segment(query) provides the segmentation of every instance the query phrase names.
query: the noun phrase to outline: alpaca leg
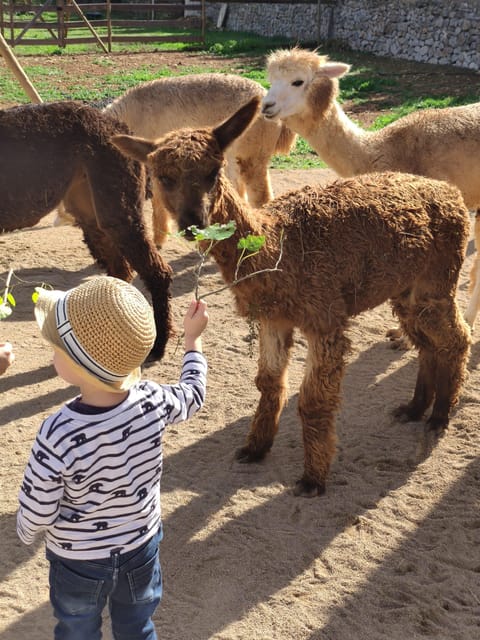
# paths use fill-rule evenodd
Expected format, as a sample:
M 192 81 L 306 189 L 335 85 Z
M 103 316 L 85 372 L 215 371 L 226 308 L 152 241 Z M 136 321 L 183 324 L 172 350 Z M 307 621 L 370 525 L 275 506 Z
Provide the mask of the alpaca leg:
M 418 420 L 433 402 L 432 412 L 428 422 L 429 427 L 439 432 L 447 427 L 451 410 L 458 400 L 461 387 L 465 380 L 471 340 L 469 327 L 461 317 L 456 301 L 452 298 L 434 299 L 427 298 L 412 305 L 410 311 L 397 305 L 396 310 L 407 334 L 419 349 L 419 371 L 413 398 L 410 403 L 396 410 L 395 416 L 403 420 Z
M 273 190 L 271 184 L 268 168 L 268 159 L 258 158 L 244 158 L 238 159 L 239 171 L 247 190 L 249 204 L 253 207 L 259 207 L 269 201 L 273 198 Z
M 152 180 L 152 219 L 153 237 L 155 245 L 160 248 L 164 245 L 171 231 L 171 217 L 164 204 L 157 183 Z
M 426 411 L 432 403 L 435 391 L 435 375 L 436 363 L 434 355 L 429 349 L 420 348 L 418 357 L 419 361 L 419 368 L 413 398 L 409 403 L 400 405 L 391 413 L 395 418 L 401 422 L 417 421 L 421 419 Z
M 53 222 L 53 227 L 59 226 L 74 225 L 75 221 L 74 217 L 66 211 L 63 201 L 58 205 L 56 211 L 56 215 Z
M 261 394 L 260 400 L 252 422 L 247 440 L 247 444 L 236 452 L 236 458 L 242 462 L 251 462 L 260 460 L 265 456 L 272 446 L 278 427 L 279 418 L 287 398 L 287 369 L 290 350 L 293 343 L 293 331 L 291 327 L 275 325 L 261 320 L 259 332 L 259 359 L 258 370 L 255 382 Z
M 335 415 L 340 404 L 340 390 L 344 372 L 344 358 L 349 346 L 349 342 L 342 330 L 340 329 L 328 335 L 308 337 L 309 347 L 306 366 L 306 372 L 299 392 L 298 410 L 302 422 L 304 450 L 304 472 L 302 477 L 296 484 L 294 491 L 295 495 L 310 497 L 324 493 L 326 480 L 336 448 Z
M 476 212 L 474 224 L 474 240 L 476 252 L 473 265 L 470 274 L 470 282 L 469 289 L 470 297 L 468 305 L 464 315 L 465 319 L 472 329 L 473 328 L 475 320 L 480 304 L 480 258 L 479 254 L 480 250 L 480 208 Z
M 106 233 L 99 228 L 97 221 L 89 184 L 86 178 L 82 176 L 73 181 L 64 197 L 63 205 L 83 231 L 84 239 L 92 256 L 99 266 L 111 275 L 130 282 L 134 275 L 128 264 Z
M 116 252 L 110 259 L 113 264 L 117 264 L 119 257 L 129 269 L 136 271 L 148 290 L 151 296 L 157 334 L 149 359 L 162 359 L 166 344 L 173 331 L 173 323 L 171 312 L 170 299 L 171 295 L 170 290 L 172 271 L 170 267 L 161 257 L 142 224 L 140 223 L 120 225 L 105 230 L 106 235 L 111 240 Z
M 232 149 L 226 152 L 227 162 L 225 168 L 225 174 L 230 181 L 231 182 L 242 199 L 247 200 L 247 195 L 246 186 L 242 176 L 239 170 L 238 162 L 235 151 L 235 147 L 232 147 Z
M 83 232 L 85 242 L 92 256 L 95 260 L 100 268 L 104 270 L 108 275 L 130 282 L 132 281 L 135 275 L 128 262 L 119 251 L 108 235 L 96 226 L 89 225 L 82 221 L 79 224 Z
M 436 347 L 437 363 L 435 386 L 435 398 L 431 414 L 428 420 L 428 425 L 432 430 L 441 431 L 447 427 L 451 410 L 457 404 L 461 389 L 467 377 L 467 366 L 470 353 L 471 337 L 471 330 L 462 317 L 455 301 L 453 300 L 448 314 L 444 314 L 442 309 L 438 309 L 438 318 L 433 335 L 426 330 Z M 449 337 L 445 338 L 448 332 Z
M 124 165 L 114 166 L 111 158 L 109 169 L 113 176 L 118 173 L 122 179 L 119 186 L 114 180 L 107 182 L 95 163 L 88 172 L 88 179 L 98 226 L 107 239 L 109 248 L 107 270 L 111 272 L 117 269 L 117 273 L 111 273 L 121 279 L 120 270 L 124 269 L 124 279 L 130 278 L 136 270 L 151 295 L 157 334 L 156 339 L 150 355 L 150 359 L 159 359 L 163 356 L 166 344 L 173 331 L 170 301 L 171 269 L 158 252 L 146 229 L 143 214 L 145 187 L 140 175 L 126 173 Z

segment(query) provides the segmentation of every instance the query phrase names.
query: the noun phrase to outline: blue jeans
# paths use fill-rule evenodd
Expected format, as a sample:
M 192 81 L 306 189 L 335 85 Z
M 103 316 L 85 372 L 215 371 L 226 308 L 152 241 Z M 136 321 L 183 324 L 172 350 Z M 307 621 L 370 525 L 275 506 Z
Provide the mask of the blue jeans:
M 46 556 L 50 563 L 50 599 L 58 622 L 55 627 L 54 640 L 101 640 L 102 612 L 108 600 L 113 636 L 117 640 L 158 640 L 151 618 L 162 597 L 162 579 L 159 555 L 159 545 L 162 535 L 161 531 L 142 546 L 124 554 L 112 554 L 111 557 L 92 561 L 65 559 L 47 549 Z

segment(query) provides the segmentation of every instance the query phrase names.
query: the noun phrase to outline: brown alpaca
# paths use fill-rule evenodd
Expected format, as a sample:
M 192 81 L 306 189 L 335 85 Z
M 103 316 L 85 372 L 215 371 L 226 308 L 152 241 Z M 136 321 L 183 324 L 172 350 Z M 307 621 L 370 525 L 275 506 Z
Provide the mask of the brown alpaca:
M 94 259 L 108 274 L 131 282 L 136 270 L 151 294 L 157 330 L 157 338 L 151 354 L 152 358 L 162 358 L 171 329 L 170 296 L 171 269 L 162 259 L 146 233 L 142 211 L 145 189 L 144 170 L 142 165 L 124 157 L 109 141 L 114 134 L 128 131 L 125 125 L 103 115 L 96 109 L 74 102 L 60 102 L 47 104 L 22 106 L 0 111 L 0 231 L 5 232 L 33 226 L 63 200 L 83 232 L 84 239 Z
M 291 129 L 306 139 L 326 163 L 341 176 L 346 177 L 380 171 L 400 171 L 448 181 L 460 189 L 466 205 L 470 209 L 478 209 L 474 230 L 477 253 L 471 273 L 470 300 L 464 316 L 472 328 L 480 303 L 480 166 L 480 102 L 451 108 L 418 110 L 377 131 L 365 131 L 349 119 L 338 102 L 339 80 L 351 67 L 345 63 L 329 61 L 327 57 L 308 50 L 295 48 L 272 52 L 267 61 L 267 73 L 271 86 L 262 103 L 262 111 L 267 120 L 281 120 Z
M 241 276 L 274 267 L 281 255 L 278 271 L 256 275 L 232 287 L 239 314 L 259 320 L 260 354 L 256 384 L 261 393 L 246 445 L 236 454 L 239 460 L 249 462 L 263 458 L 273 444 L 281 411 L 287 398 L 287 367 L 295 327 L 301 330 L 308 342 L 306 370 L 299 394 L 298 408 L 302 423 L 305 455 L 304 474 L 296 485 L 295 494 L 308 496 L 323 492 L 335 449 L 335 415 L 340 403 L 340 389 L 349 342 L 344 333 L 350 317 L 390 300 L 404 331 L 419 350 L 419 369 L 413 400 L 394 411 L 400 421 L 419 420 L 433 403 L 428 425 L 436 431 L 446 428 L 466 374 L 466 365 L 470 347 L 470 332 L 458 309 L 455 296 L 469 232 L 469 215 L 458 190 L 447 183 L 401 173 L 373 174 L 338 182 L 324 188 L 310 186 L 288 193 L 253 211 L 241 200 L 225 178 L 222 169 L 225 150 L 254 117 L 258 104 L 254 99 L 216 129 L 181 130 L 155 142 L 121 135 L 112 141 L 129 156 L 146 163 L 182 229 L 235 220 L 237 233 L 230 239 L 219 243 L 211 251 L 227 283 L 232 283 L 237 265 L 239 238 L 249 234 L 266 235 L 266 244 L 260 253 L 242 264 Z

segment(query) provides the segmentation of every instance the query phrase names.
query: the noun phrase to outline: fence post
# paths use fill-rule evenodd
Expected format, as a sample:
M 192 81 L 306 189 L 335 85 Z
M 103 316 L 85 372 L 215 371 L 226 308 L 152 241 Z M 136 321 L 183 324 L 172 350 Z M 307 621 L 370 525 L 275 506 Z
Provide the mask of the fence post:
M 5 60 L 7 65 L 14 74 L 22 87 L 33 103 L 43 103 L 42 99 L 35 89 L 22 68 L 2 35 L 0 33 L 0 51 Z

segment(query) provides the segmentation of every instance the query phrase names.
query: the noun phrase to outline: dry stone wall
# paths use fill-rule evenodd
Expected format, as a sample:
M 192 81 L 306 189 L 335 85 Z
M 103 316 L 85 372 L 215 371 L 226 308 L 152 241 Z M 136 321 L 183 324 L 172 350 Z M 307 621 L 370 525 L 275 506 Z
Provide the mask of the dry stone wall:
M 318 43 L 333 39 L 347 44 L 354 50 L 370 52 L 374 54 L 436 64 L 447 64 L 480 71 L 480 0 L 404 0 L 396 2 L 392 0 L 328 0 L 323 2 L 301 3 L 277 3 L 273 2 L 245 3 L 228 3 L 226 18 L 223 26 L 229 30 L 255 33 L 267 36 L 284 36 L 293 43 Z M 208 3 L 207 14 L 215 24 L 221 4 L 217 3 Z

